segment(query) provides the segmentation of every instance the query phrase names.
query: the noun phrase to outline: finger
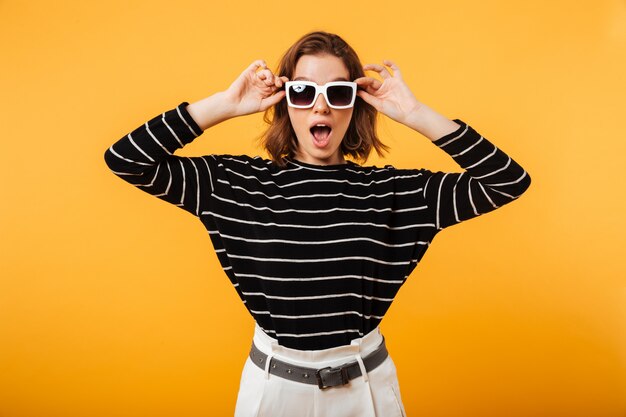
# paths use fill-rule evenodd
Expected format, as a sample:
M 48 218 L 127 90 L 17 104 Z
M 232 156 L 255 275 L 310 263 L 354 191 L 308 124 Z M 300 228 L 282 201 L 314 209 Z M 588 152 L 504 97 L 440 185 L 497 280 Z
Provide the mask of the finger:
M 281 88 L 288 79 L 286 76 L 281 76 L 279 77 L 275 77 L 275 85 L 277 88 Z
M 372 93 L 379 89 L 382 85 L 382 83 L 378 80 L 374 78 L 370 77 L 362 77 L 357 79 L 356 78 L 355 82 L 359 86 L 366 90 L 370 93 Z
M 257 75 L 260 79 L 265 81 L 265 84 L 269 86 L 274 84 L 274 76 L 270 70 L 269 69 L 265 69 L 257 73 Z
M 362 67 L 365 71 L 370 70 L 378 72 L 384 79 L 392 77 L 391 76 L 391 75 L 387 69 L 387 68 L 382 65 L 378 64 L 368 64 Z
M 276 89 L 281 89 L 285 84 L 288 80 L 289 81 L 288 77 L 284 76 L 280 76 L 282 77 L 275 77 L 274 87 L 278 88 Z
M 267 65 L 265 61 L 261 59 L 260 59 L 253 61 L 248 67 L 246 70 L 247 71 L 252 70 L 250 71 L 255 71 L 255 73 L 258 68 L 267 68 Z
M 393 61 L 389 60 L 384 60 L 383 63 L 388 66 L 393 70 L 394 76 L 398 76 L 400 79 L 402 76 L 402 75 L 398 66 Z
M 362 90 L 358 90 L 360 91 L 357 91 L 357 95 L 362 98 L 365 102 L 373 106 L 376 110 L 380 111 L 380 100 L 368 93 Z
M 363 86 L 374 85 L 377 89 L 381 84 L 380 80 L 377 79 L 372 77 L 360 77 L 353 81 L 358 84 L 356 85 Z
M 286 92 L 283 90 L 284 91 L 280 91 L 273 95 L 267 98 L 262 100 L 262 104 L 261 106 L 263 110 L 267 109 L 267 108 L 276 104 L 279 102 L 286 96 Z

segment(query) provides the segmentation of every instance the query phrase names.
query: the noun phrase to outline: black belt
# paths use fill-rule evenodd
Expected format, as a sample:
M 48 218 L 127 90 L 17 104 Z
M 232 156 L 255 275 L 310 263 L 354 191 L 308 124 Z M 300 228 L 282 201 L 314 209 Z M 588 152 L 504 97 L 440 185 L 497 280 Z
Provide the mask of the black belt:
M 356 360 L 336 367 L 327 367 L 319 369 L 299 366 L 282 361 L 272 357 L 270 361 L 269 372 L 274 375 L 290 380 L 298 382 L 316 385 L 321 389 L 348 384 L 350 380 L 354 379 L 362 375 L 360 366 Z M 377 367 L 387 358 L 388 354 L 383 337 L 381 344 L 372 352 L 363 358 L 363 363 L 367 372 L 371 371 Z M 259 368 L 264 369 L 268 355 L 260 351 L 253 342 L 250 354 L 250 358 Z

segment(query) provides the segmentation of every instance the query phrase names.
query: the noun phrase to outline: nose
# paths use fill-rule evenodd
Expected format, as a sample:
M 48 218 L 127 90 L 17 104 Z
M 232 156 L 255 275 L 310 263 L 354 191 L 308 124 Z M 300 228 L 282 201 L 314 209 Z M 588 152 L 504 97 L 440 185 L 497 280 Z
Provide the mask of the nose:
M 328 113 L 330 109 L 323 95 L 324 94 L 319 93 L 317 97 L 314 106 L 314 111 L 317 112 Z

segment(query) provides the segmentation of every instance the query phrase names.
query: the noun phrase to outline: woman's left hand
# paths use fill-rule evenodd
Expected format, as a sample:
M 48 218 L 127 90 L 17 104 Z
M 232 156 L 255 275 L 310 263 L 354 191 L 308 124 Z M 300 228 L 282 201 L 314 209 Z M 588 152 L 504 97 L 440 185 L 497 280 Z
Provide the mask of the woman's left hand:
M 382 83 L 377 79 L 370 77 L 362 77 L 355 80 L 358 87 L 357 95 L 380 112 L 400 123 L 407 124 L 408 117 L 419 109 L 423 105 L 415 97 L 404 81 L 397 65 L 388 59 L 382 62 L 393 70 L 393 76 L 385 66 L 377 64 L 368 64 L 363 66 L 364 71 L 371 70 L 378 72 L 383 79 Z

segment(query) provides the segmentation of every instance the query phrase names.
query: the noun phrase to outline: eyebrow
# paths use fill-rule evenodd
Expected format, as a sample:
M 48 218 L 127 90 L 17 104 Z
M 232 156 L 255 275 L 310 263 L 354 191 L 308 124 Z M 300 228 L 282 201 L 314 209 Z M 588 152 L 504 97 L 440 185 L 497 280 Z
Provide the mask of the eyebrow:
M 331 83 L 333 81 L 350 81 L 344 77 L 338 77 L 332 80 L 331 79 Z M 311 81 L 313 81 L 309 79 L 309 78 L 301 76 L 294 79 L 294 81 L 302 80 Z

